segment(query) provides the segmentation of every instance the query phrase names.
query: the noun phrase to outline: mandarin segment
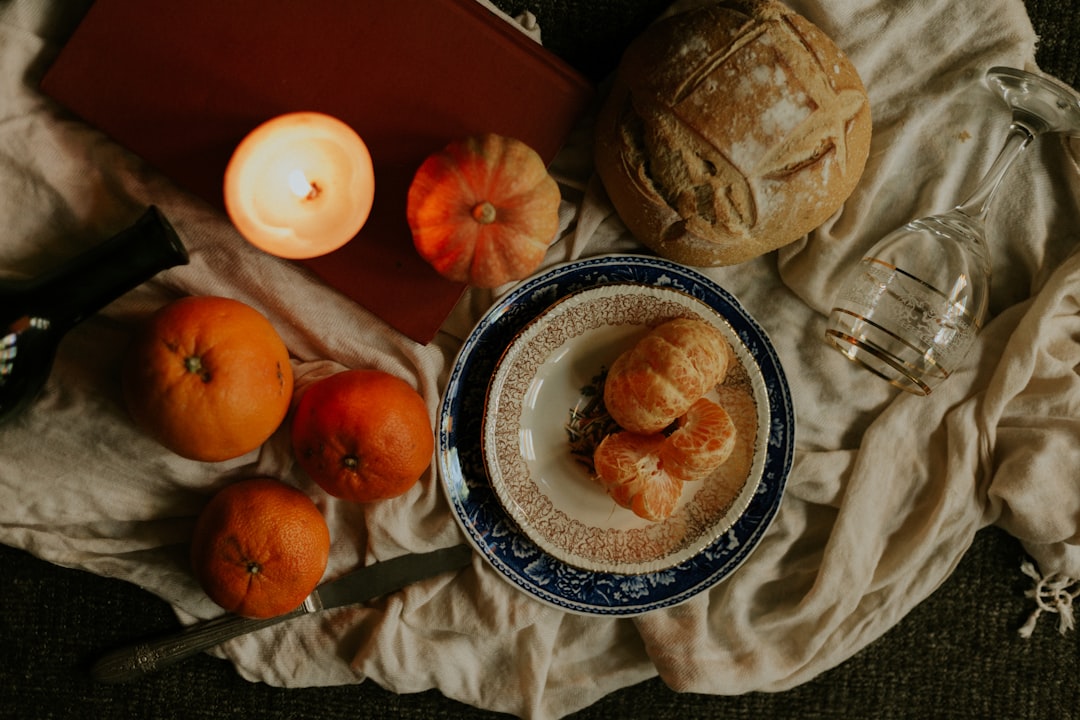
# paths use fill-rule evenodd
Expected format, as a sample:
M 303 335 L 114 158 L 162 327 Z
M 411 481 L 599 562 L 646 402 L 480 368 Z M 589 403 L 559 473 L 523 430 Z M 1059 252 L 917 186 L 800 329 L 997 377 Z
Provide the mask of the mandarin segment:
M 677 427 L 665 441 L 660 449 L 660 462 L 667 472 L 684 481 L 694 481 L 707 477 L 727 461 L 734 451 L 736 443 L 736 427 L 729 413 L 720 405 L 707 398 L 700 398 L 677 422 Z
M 678 318 L 659 325 L 617 358 L 608 374 L 604 388 L 604 404 L 617 424 L 625 429 L 640 433 L 660 432 L 686 412 L 692 404 L 725 379 L 731 359 L 729 346 L 717 328 L 700 319 Z
M 737 447 L 738 434 L 734 421 L 722 406 L 707 398 L 701 398 L 678 420 L 676 429 L 669 435 L 662 433 L 641 434 L 623 430 L 608 434 L 600 442 L 593 454 L 594 476 L 617 504 L 648 520 L 659 521 L 669 517 L 677 505 L 684 483 L 704 479 L 723 467 Z
M 705 396 L 724 383 L 734 356 L 721 331 L 706 321 L 693 318 L 679 318 L 662 322 L 616 359 L 603 381 L 603 406 L 615 427 L 598 441 L 591 456 L 593 476 L 617 503 L 652 521 L 667 519 L 677 506 L 684 482 L 697 481 L 711 476 L 727 463 L 738 446 L 737 423 L 722 405 Z
M 645 435 L 624 431 L 607 435 L 597 447 L 593 459 L 597 478 L 615 502 L 647 520 L 658 521 L 669 517 L 674 510 L 682 491 L 682 482 L 665 471 L 660 463 L 660 451 L 665 439 L 662 434 Z

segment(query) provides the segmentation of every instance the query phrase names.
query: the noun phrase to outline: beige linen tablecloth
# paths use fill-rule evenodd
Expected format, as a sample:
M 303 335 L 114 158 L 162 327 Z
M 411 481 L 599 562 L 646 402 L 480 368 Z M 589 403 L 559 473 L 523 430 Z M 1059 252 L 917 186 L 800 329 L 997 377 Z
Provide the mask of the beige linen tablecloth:
M 928 399 L 900 394 L 826 348 L 821 336 L 837 279 L 878 236 L 909 218 L 953 206 L 989 165 L 1006 132 L 1007 112 L 980 84 L 989 66 L 1032 67 L 1036 39 L 1020 0 L 815 1 L 792 3 L 847 50 L 870 90 L 875 135 L 863 181 L 841 211 L 806 239 L 739 267 L 706 271 L 745 305 L 770 334 L 787 373 L 798 419 L 794 465 L 779 513 L 756 552 L 728 579 L 680 606 L 622 619 L 566 614 L 517 591 L 477 555 L 467 571 L 413 586 L 371 604 L 297 620 L 229 643 L 221 649 L 244 677 L 286 687 L 373 681 L 399 693 L 433 688 L 472 705 L 535 718 L 562 717 L 612 691 L 658 674 L 676 690 L 725 694 L 789 688 L 838 664 L 888 630 L 950 574 L 980 528 L 997 523 L 1024 542 L 1042 572 L 1079 577 L 1080 443 L 1080 258 L 1073 253 L 1080 225 L 1078 143 L 1048 136 L 1032 147 L 1003 187 L 992 219 L 993 315 L 968 366 Z M 65 340 L 44 397 L 16 423 L 0 429 L 0 540 L 53 562 L 131 581 L 171 602 L 185 621 L 220 613 L 198 588 L 184 558 L 194 517 L 212 493 L 235 479 L 258 474 L 278 477 L 307 491 L 325 514 L 334 540 L 327 578 L 377 560 L 462 541 L 434 470 L 404 497 L 364 507 L 327 498 L 294 465 L 284 431 L 247 457 L 215 465 L 182 460 L 136 431 L 121 405 L 117 365 L 135 323 L 164 302 L 187 293 L 235 296 L 267 314 L 293 354 L 299 384 L 339 367 L 376 367 L 399 375 L 422 392 L 434 420 L 455 352 L 497 292 L 470 292 L 428 347 L 412 343 L 299 268 L 254 250 L 219 215 L 38 94 L 35 84 L 86 4 L 11 0 L 0 5 L 0 268 L 5 276 L 32 276 L 126 225 L 150 202 L 162 206 L 191 250 L 192 264 L 165 272 L 84 323 Z M 587 121 L 552 168 L 564 182 L 563 229 L 545 265 L 608 252 L 643 252 L 612 212 L 591 171 Z

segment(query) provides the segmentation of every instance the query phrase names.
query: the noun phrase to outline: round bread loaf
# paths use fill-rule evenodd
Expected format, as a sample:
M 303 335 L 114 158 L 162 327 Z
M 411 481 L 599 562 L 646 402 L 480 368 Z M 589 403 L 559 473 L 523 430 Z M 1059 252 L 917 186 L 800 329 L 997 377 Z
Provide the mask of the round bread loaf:
M 842 205 L 858 183 L 869 151 L 871 120 L 868 96 L 853 64 L 818 27 L 778 2 L 760 0 L 708 5 L 659 20 L 629 45 L 620 63 L 612 89 L 597 119 L 595 166 L 618 214 L 639 241 L 668 259 L 697 267 L 738 264 L 790 243 L 820 225 Z

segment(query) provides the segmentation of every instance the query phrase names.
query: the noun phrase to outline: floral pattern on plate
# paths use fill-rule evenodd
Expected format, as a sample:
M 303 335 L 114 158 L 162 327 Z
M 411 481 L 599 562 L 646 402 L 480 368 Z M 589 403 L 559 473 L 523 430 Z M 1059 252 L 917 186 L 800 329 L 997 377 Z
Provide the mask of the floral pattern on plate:
M 750 502 L 764 466 L 764 449 L 756 441 L 768 435 L 769 413 L 764 383 L 758 368 L 727 321 L 706 303 L 678 290 L 632 283 L 616 283 L 578 291 L 556 302 L 524 327 L 503 354 L 489 388 L 483 426 L 484 453 L 489 480 L 503 506 L 524 534 L 556 559 L 586 570 L 632 574 L 660 571 L 693 557 L 729 528 Z M 720 329 L 736 357 L 726 380 L 712 396 L 728 410 L 737 424 L 737 447 L 731 458 L 707 479 L 686 484 L 676 510 L 664 521 L 650 522 L 616 505 L 573 454 L 565 425 L 571 408 L 585 401 L 582 394 L 589 381 L 654 326 L 676 317 L 698 318 Z
M 694 270 L 659 258 L 633 255 L 607 255 L 560 265 L 525 281 L 495 303 L 479 321 L 461 347 L 450 372 L 437 421 L 437 464 L 442 485 L 455 518 L 471 543 L 495 570 L 521 591 L 538 600 L 574 613 L 598 615 L 634 615 L 678 604 L 706 590 L 730 575 L 760 542 L 778 509 L 792 461 L 795 415 L 782 365 L 765 333 L 733 297 L 708 278 Z M 530 539 L 504 509 L 487 476 L 483 451 L 482 430 L 487 388 L 502 355 L 521 330 L 556 301 L 588 288 L 615 283 L 634 283 L 674 289 L 701 300 L 723 316 L 761 372 L 770 411 L 763 472 L 752 498 L 731 528 L 691 558 L 663 570 L 636 574 L 601 572 L 581 569 L 554 557 Z

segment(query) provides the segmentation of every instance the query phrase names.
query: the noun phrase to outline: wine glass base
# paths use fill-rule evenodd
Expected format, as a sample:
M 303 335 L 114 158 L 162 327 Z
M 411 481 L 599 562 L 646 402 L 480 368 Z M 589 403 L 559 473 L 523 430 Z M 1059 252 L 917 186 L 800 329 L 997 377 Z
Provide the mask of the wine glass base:
M 839 308 L 834 308 L 830 316 L 826 337 L 827 342 L 844 356 L 895 386 L 912 394 L 923 396 L 929 395 L 937 384 L 947 378 L 949 374 L 934 361 L 931 353 L 922 352 L 901 338 L 858 314 Z
M 1080 95 L 1070 87 L 1051 78 L 1030 72 L 1008 67 L 993 67 L 986 74 L 986 84 L 1000 96 L 1012 110 L 1014 122 L 1024 127 L 1034 136 L 1051 132 L 1080 136 Z

